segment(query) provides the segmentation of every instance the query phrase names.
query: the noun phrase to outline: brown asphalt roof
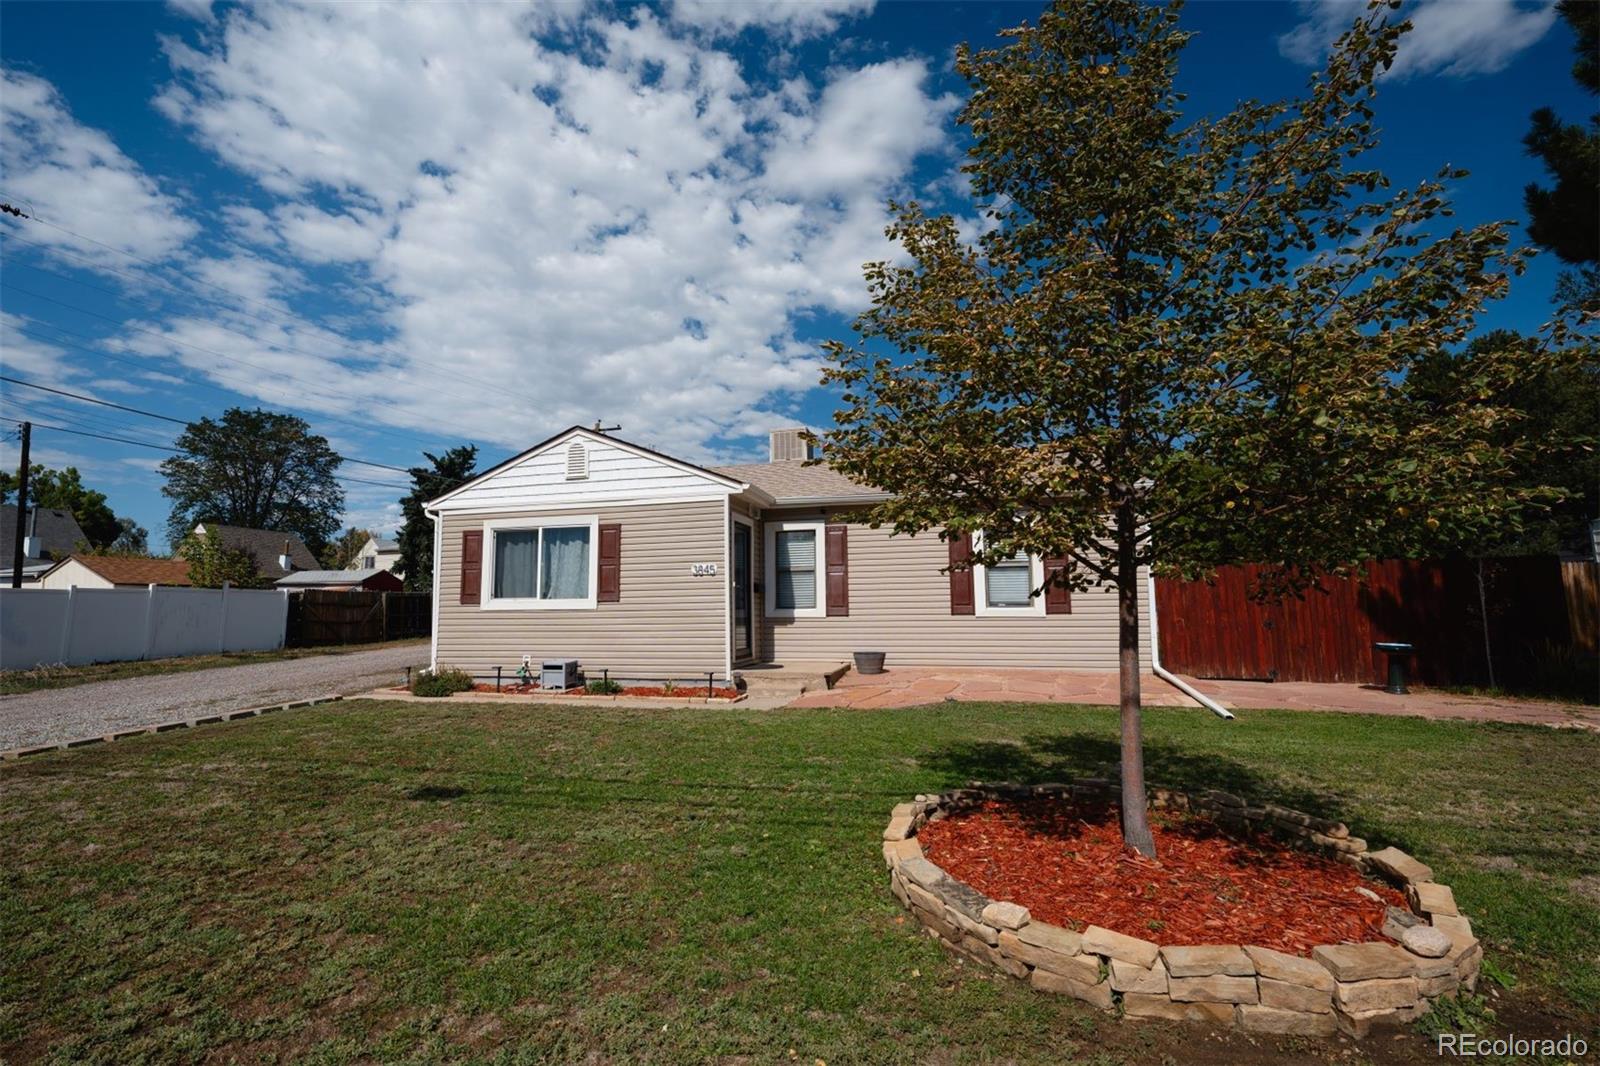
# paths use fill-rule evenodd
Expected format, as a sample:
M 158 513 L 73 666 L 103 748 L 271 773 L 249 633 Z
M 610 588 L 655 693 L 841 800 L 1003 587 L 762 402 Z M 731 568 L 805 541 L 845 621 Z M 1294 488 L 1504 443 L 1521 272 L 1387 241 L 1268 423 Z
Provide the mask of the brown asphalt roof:
M 714 472 L 748 483 L 766 492 L 780 502 L 787 500 L 838 500 L 859 498 L 865 500 L 882 498 L 887 494 L 854 481 L 823 463 L 810 465 L 798 460 L 713 467 Z
M 285 541 L 289 544 L 288 552 L 294 570 L 313 570 L 319 568 L 319 563 L 299 537 L 293 533 L 232 526 L 208 522 L 200 522 L 208 532 L 214 532 L 226 547 L 247 552 L 253 556 L 261 573 L 275 580 L 288 572 L 278 565 L 278 559 L 285 551 Z
M 180 559 L 168 559 L 74 554 L 71 558 L 116 585 L 141 585 L 191 586 L 187 561 Z

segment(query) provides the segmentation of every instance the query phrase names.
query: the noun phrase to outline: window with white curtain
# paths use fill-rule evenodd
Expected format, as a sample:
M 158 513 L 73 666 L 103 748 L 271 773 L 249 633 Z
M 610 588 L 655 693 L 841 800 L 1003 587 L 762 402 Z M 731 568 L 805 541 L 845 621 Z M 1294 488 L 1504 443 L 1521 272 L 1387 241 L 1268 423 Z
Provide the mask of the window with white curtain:
M 768 593 L 766 597 L 766 614 L 771 617 L 821 617 L 825 613 L 819 586 L 819 573 L 822 550 L 823 523 L 819 522 L 779 522 L 768 522 L 766 529 L 766 564 Z
M 486 553 L 485 582 L 488 594 L 483 600 L 486 609 L 594 608 L 596 601 L 595 547 L 597 519 L 584 518 L 534 525 L 525 520 L 485 522 L 485 531 L 493 545 Z

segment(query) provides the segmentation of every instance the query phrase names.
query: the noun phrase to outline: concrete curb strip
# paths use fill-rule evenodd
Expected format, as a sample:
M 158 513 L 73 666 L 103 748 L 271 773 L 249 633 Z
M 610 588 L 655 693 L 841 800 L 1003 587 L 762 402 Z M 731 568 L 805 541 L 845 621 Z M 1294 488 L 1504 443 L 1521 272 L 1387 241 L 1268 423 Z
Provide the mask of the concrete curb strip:
M 99 736 L 80 738 L 50 744 L 25 747 L 0 752 L 0 761 L 8 762 L 53 751 L 64 751 L 101 743 L 108 743 L 137 736 L 160 733 L 183 728 L 192 728 L 203 725 L 218 724 L 262 715 L 278 711 L 296 709 L 333 702 L 341 702 L 346 698 L 336 693 L 322 697 L 255 707 L 210 715 L 174 720 L 144 727 L 123 730 Z
M 1036 991 L 1067 995 L 1106 1010 L 1122 1009 L 1124 1016 L 1221 1024 L 1265 1034 L 1366 1037 L 1374 1026 L 1401 1024 L 1426 1014 L 1435 999 L 1475 990 L 1483 952 L 1467 918 L 1456 913 L 1450 889 L 1431 881 L 1432 870 L 1395 848 L 1384 848 L 1375 862 L 1346 826 L 1274 806 L 1252 807 L 1241 798 L 1216 791 L 1188 794 L 1162 788 L 1150 789 L 1152 808 L 1197 811 L 1226 825 L 1241 824 L 1369 873 L 1380 873 L 1408 893 L 1412 911 L 1391 910 L 1430 933 L 1431 950 L 1447 937 L 1452 950 L 1438 959 L 1386 942 L 1319 945 L 1306 958 L 1250 945 L 1163 946 L 1093 925 L 1080 932 L 1033 921 L 1028 909 L 1006 900 L 991 901 L 926 858 L 914 835 L 924 825 L 995 799 L 1116 795 L 1118 784 L 1099 777 L 1070 783 L 1029 786 L 1001 783 L 918 797 L 894 807 L 882 849 L 893 893 L 931 936 L 955 954 L 1026 980 Z

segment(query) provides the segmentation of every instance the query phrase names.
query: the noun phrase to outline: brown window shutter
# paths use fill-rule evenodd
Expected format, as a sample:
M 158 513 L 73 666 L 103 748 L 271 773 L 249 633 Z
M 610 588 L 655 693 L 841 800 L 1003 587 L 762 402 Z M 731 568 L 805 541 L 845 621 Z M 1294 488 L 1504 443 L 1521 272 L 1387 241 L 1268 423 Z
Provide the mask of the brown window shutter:
M 460 572 L 461 580 L 459 602 L 463 605 L 479 605 L 481 600 L 483 537 L 483 530 L 464 530 L 462 536 L 462 546 Z
M 1072 614 L 1071 597 L 1071 590 L 1068 586 L 1054 582 L 1055 575 L 1068 571 L 1071 561 L 1066 557 L 1051 557 L 1044 560 L 1044 574 L 1046 583 L 1045 594 L 1045 614 Z
M 620 524 L 601 524 L 598 528 L 598 579 L 597 602 L 620 602 Z
M 847 526 L 843 524 L 830 524 L 825 527 L 826 616 L 849 616 Z
M 949 572 L 950 588 L 950 614 L 955 615 L 975 615 L 974 576 L 970 566 L 972 547 L 970 534 L 964 533 L 948 541 L 948 555 L 951 568 Z

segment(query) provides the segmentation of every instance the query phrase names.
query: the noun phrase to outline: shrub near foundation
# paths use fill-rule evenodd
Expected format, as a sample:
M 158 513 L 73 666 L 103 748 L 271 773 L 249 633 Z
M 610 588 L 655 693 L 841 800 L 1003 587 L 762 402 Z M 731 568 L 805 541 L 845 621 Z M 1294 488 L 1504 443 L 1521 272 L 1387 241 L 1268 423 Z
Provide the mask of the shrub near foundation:
M 463 670 L 452 668 L 445 668 L 435 672 L 421 671 L 414 676 L 411 689 L 411 694 L 422 697 L 447 697 L 454 693 L 472 690 L 473 684 L 471 676 Z

